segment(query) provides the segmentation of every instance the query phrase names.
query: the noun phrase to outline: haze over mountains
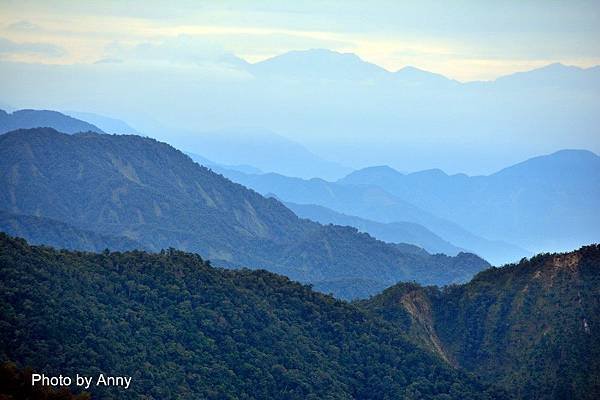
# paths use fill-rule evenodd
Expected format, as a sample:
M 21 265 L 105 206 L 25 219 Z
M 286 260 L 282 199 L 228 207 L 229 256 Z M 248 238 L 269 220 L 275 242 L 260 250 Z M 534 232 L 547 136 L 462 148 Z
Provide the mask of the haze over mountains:
M 404 222 L 380 223 L 336 212 L 328 208 L 311 204 L 299 204 L 288 202 L 283 203 L 300 217 L 305 218 L 325 224 L 332 224 L 344 226 L 352 226 L 363 232 L 366 232 L 378 239 L 391 243 L 407 243 L 414 244 L 424 249 L 433 254 L 440 253 L 451 255 L 455 255 L 464 250 L 456 247 L 421 225 L 409 222 Z
M 456 223 L 439 217 L 393 195 L 376 185 L 348 185 L 317 179 L 305 180 L 274 174 L 247 174 L 237 171 L 223 171 L 226 176 L 265 195 L 273 194 L 285 202 L 322 206 L 341 213 L 380 223 L 410 222 L 418 224 L 456 246 L 468 249 L 497 264 L 519 259 L 528 255 L 528 251 L 516 245 L 500 241 L 492 241 L 476 235 L 470 232 Z
M 197 154 L 187 153 L 196 161 L 264 195 L 275 195 L 278 199 L 296 205 L 300 216 L 319 222 L 353 226 L 383 241 L 410 243 L 424 248 L 433 253 L 457 254 L 462 249 L 477 253 L 497 266 L 540 251 L 563 250 L 594 242 L 600 237 L 598 216 L 595 210 L 600 200 L 600 157 L 590 151 L 564 150 L 557 153 L 530 159 L 487 176 L 449 175 L 440 170 L 428 170 L 405 174 L 386 166 L 365 168 L 351 173 L 335 182 L 318 179 L 305 180 L 266 172 L 250 164 L 222 165 Z M 246 151 L 232 149 L 217 135 L 201 135 L 208 145 L 201 147 L 211 154 L 230 152 L 228 161 L 265 159 L 274 165 L 285 165 L 289 158 L 299 168 L 309 171 L 313 167 L 319 170 L 325 162 L 272 134 L 267 134 L 265 140 L 254 143 L 243 136 L 247 132 L 252 136 L 257 132 L 244 130 L 228 134 L 231 139 L 245 144 Z M 10 117 L 27 114 L 34 117 L 23 126 L 32 125 L 66 127 L 72 131 L 92 127 L 96 132 L 100 129 L 85 122 L 51 111 L 26 110 L 4 115 Z M 98 115 L 96 121 L 109 121 L 102 127 L 129 127 L 126 123 Z M 277 139 L 263 149 L 261 144 L 268 143 L 273 136 Z M 406 222 L 414 233 L 408 233 Z M 16 119 L 10 126 L 20 125 Z M 276 153 L 274 158 L 267 153 Z
M 300 144 L 319 157 L 354 169 L 371 165 L 388 165 L 400 171 L 440 168 L 450 173 L 487 174 L 525 159 L 567 148 L 584 148 L 599 153 L 600 144 L 596 130 L 600 123 L 600 69 L 571 67 L 559 64 L 504 77 L 488 82 L 459 82 L 413 68 L 390 72 L 352 55 L 325 50 L 308 50 L 288 53 L 254 64 L 229 59 L 211 64 L 156 64 L 155 68 L 137 70 L 134 60 L 126 60 L 122 63 L 68 66 L 50 66 L 0 62 L 0 82 L 5 89 L 5 103 L 30 107 L 85 110 L 126 119 L 141 132 L 173 144 L 177 147 L 209 157 L 199 148 L 185 148 L 177 141 L 186 139 L 189 132 L 233 132 L 244 127 L 273 132 Z M 50 83 L 67 78 L 71 84 L 56 90 Z M 324 170 L 322 176 L 328 175 L 337 178 L 335 170 Z M 231 164 L 228 160 L 213 159 L 217 162 Z M 307 177 L 296 171 L 293 176 Z M 94 93 L 92 102 L 88 93 Z
M 461 174 L 450 176 L 439 170 L 431 170 L 408 174 L 402 174 L 388 167 L 374 167 L 356 171 L 339 181 L 340 183 L 370 185 L 374 182 L 382 188 L 405 201 L 415 204 L 436 215 L 457 222 L 470 231 L 487 238 L 505 240 L 535 251 L 567 250 L 580 245 L 597 241 L 600 236 L 600 215 L 596 210 L 600 202 L 600 157 L 590 151 L 578 150 L 564 150 L 548 155 L 536 157 L 506 168 L 488 176 L 468 176 Z
M 0 109 L 0 134 L 19 129 L 24 129 L 40 127 L 52 127 L 64 133 L 91 132 L 103 133 L 103 131 L 94 125 L 78 119 L 70 117 L 58 112 L 49 110 L 34 110 L 27 109 L 23 110 L 19 110 L 9 113 Z
M 257 168 L 265 172 L 272 172 L 276 171 L 287 176 L 298 176 L 306 178 L 318 177 L 334 180 L 349 173 L 353 170 L 334 162 L 328 161 L 314 154 L 298 143 L 269 131 L 263 129 L 249 128 L 239 128 L 235 130 L 194 133 L 189 134 L 176 140 L 177 147 L 185 149 L 192 149 L 196 152 L 208 157 L 222 165 L 249 165 Z

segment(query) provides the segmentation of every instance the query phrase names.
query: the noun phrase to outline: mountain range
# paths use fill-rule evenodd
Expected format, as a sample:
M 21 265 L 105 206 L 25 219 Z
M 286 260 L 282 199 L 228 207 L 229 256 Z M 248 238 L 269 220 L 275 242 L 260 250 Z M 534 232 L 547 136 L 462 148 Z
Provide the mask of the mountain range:
M 487 176 L 448 175 L 438 169 L 406 174 L 400 173 L 388 167 L 373 167 L 356 171 L 341 179 L 339 183 L 355 185 L 371 185 L 375 183 L 386 191 L 411 204 L 417 204 L 428 212 L 459 224 L 475 234 L 488 238 L 516 243 L 533 251 L 565 250 L 582 245 L 596 242 L 600 236 L 600 215 L 595 211 L 600 203 L 600 157 L 590 151 L 578 150 L 564 150 L 552 154 L 533 158 L 506 168 Z
M 327 181 L 320 179 L 305 180 L 276 174 L 246 174 L 239 171 L 224 170 L 223 174 L 233 181 L 255 190 L 264 195 L 274 195 L 283 201 L 297 204 L 321 206 L 340 213 L 379 223 L 390 224 L 401 222 L 407 222 L 421 225 L 420 232 L 429 231 L 449 242 L 453 246 L 466 249 L 483 257 L 495 264 L 500 264 L 516 260 L 529 255 L 529 251 L 507 242 L 490 240 L 472 233 L 455 222 L 437 216 L 398 197 L 391 194 L 375 184 L 367 185 L 353 185 Z M 382 233 L 370 223 L 371 230 L 365 225 L 361 225 L 364 230 L 376 237 Z M 326 217 L 320 221 L 327 222 Z M 431 235 L 430 239 L 435 240 Z
M 326 224 L 333 223 L 339 225 L 352 226 L 381 240 L 394 243 L 407 243 L 420 246 L 432 253 L 442 253 L 450 255 L 454 255 L 463 250 L 440 238 L 423 226 L 413 223 L 399 221 L 383 226 L 376 222 L 349 216 L 350 218 L 340 218 L 340 214 L 333 216 L 334 211 L 321 208 L 318 213 L 313 212 L 309 215 L 303 214 L 299 216 L 318 222 Z M 248 184 L 245 178 L 236 175 L 236 171 L 245 174 L 265 174 L 261 170 L 251 165 L 244 164 L 232 165 L 217 163 L 197 154 L 186 152 L 188 156 L 198 163 L 234 180 Z M 48 113 L 42 110 L 37 113 L 34 119 L 39 126 L 59 127 L 72 122 L 72 117 L 59 113 Z M 106 131 L 111 131 L 111 127 L 129 127 L 126 123 L 119 121 L 108 125 L 104 124 L 99 125 Z M 288 156 L 284 149 L 274 149 L 267 146 L 271 152 Z M 100 116 L 94 121 L 113 121 L 115 119 Z M 314 166 L 319 167 L 319 163 L 312 160 L 304 160 Z M 26 236 L 35 243 L 41 243 L 37 237 Z M 311 206 L 297 204 L 296 207 L 300 207 L 304 210 Z M 87 122 L 81 121 L 80 125 L 85 128 Z M 61 247 L 57 242 L 47 243 Z M 263 142 L 258 141 L 259 147 L 264 146 Z M 33 110 L 28 110 L 29 115 L 36 112 Z M 320 206 L 312 206 L 314 211 Z M 525 250 L 518 255 L 526 255 Z M 324 215 L 323 211 L 327 211 L 328 217 Z M 253 136 L 246 140 L 253 140 Z M 486 257 L 491 254 L 485 253 Z M 89 114 L 78 114 L 85 116 Z M 511 258 L 518 258 L 516 255 Z
M 342 290 L 339 283 L 352 286 L 355 297 L 364 297 L 401 280 L 414 280 L 426 284 L 443 284 L 466 281 L 475 273 L 490 264 L 473 254 L 461 253 L 454 257 L 429 254 L 422 249 L 379 241 L 350 227 L 323 225 L 299 217 L 274 198 L 268 199 L 197 164 L 184 154 L 168 145 L 151 139 L 130 135 L 110 135 L 91 132 L 69 135 L 47 128 L 11 131 L 0 136 L 0 186 L 6 189 L 0 193 L 0 208 L 13 214 L 28 215 L 59 221 L 79 229 L 113 237 L 124 236 L 154 251 L 170 247 L 197 252 L 221 266 L 264 268 L 303 282 L 318 283 L 324 292 L 331 288 Z M 362 287 L 355 282 L 362 279 L 374 281 L 376 285 Z
M 497 265 L 517 260 L 536 252 L 556 249 L 564 250 L 597 241 L 599 222 L 595 207 L 600 201 L 600 157 L 591 152 L 582 150 L 564 150 L 524 161 L 489 175 L 469 176 L 465 174 L 449 175 L 438 169 L 427 170 L 411 173 L 401 173 L 388 166 L 370 167 L 355 171 L 334 182 L 320 179 L 305 180 L 276 174 L 266 174 L 251 164 L 233 163 L 238 155 L 243 162 L 258 158 L 270 159 L 265 153 L 279 154 L 281 165 L 292 159 L 297 167 L 310 171 L 302 165 L 309 164 L 318 171 L 324 164 L 306 152 L 292 150 L 281 137 L 268 145 L 274 134 L 253 130 L 198 135 L 213 143 L 203 149 L 211 154 L 211 160 L 194 153 L 186 153 L 197 162 L 264 195 L 271 195 L 302 208 L 294 211 L 317 222 L 350 225 L 383 241 L 418 245 L 433 253 L 456 254 L 464 249 L 476 253 Z M 82 129 L 87 128 L 89 124 L 58 113 L 47 111 L 23 110 L 8 115 L 29 115 L 31 120 L 23 126 L 44 125 L 55 127 L 73 125 Z M 211 161 L 221 148 L 227 148 L 227 139 L 241 145 L 226 158 L 232 165 Z M 127 123 L 104 117 L 99 117 L 115 123 L 101 126 L 107 129 L 118 126 L 127 127 Z M 249 159 L 242 154 L 253 154 Z
M 117 115 L 130 122 L 142 133 L 163 140 L 198 132 L 234 132 L 245 129 L 273 132 L 302 146 L 318 157 L 353 169 L 384 164 L 401 171 L 414 171 L 435 167 L 451 173 L 464 172 L 472 175 L 489 174 L 504 167 L 540 154 L 548 154 L 561 149 L 586 148 L 596 153 L 600 152 L 600 145 L 594 132 L 600 121 L 600 67 L 584 68 L 555 64 L 498 78 L 490 81 L 460 82 L 409 66 L 393 73 L 353 55 L 318 49 L 283 54 L 255 63 L 240 62 L 218 65 L 207 71 L 199 64 L 175 72 L 167 67 L 140 71 L 134 63 L 63 66 L 51 66 L 0 61 L 0 83 L 5 103 L 59 109 L 101 110 L 108 115 Z M 178 143 L 171 143 L 180 149 L 212 158 L 201 146 L 187 148 Z M 264 171 L 309 178 L 326 174 L 308 176 L 255 165 Z M 67 73 L 71 84 L 58 90 L 51 83 L 63 79 Z M 246 162 L 215 159 L 218 163 L 237 164 Z M 326 171 L 329 180 L 340 178 L 332 171 Z M 276 159 L 280 154 L 265 154 Z

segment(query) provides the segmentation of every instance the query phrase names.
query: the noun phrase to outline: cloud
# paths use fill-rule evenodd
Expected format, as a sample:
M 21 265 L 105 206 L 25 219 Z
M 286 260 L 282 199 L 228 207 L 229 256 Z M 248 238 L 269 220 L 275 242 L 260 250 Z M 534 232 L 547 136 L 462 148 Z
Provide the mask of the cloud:
M 123 63 L 123 61 L 122 59 L 114 58 L 103 58 L 98 60 L 93 64 L 118 64 Z
M 14 31 L 23 32 L 39 32 L 43 29 L 40 26 L 26 20 L 22 20 L 11 24 L 7 26 L 7 29 Z
M 0 54 L 9 55 L 13 55 L 17 54 L 20 55 L 25 54 L 30 55 L 32 54 L 37 55 L 41 55 L 49 57 L 59 57 L 63 56 L 67 53 L 62 47 L 48 43 L 30 42 L 20 43 L 14 42 L 5 38 L 0 38 Z
M 246 62 L 225 49 L 216 41 L 208 37 L 201 35 L 180 35 L 167 38 L 161 41 L 153 42 L 144 42 L 131 46 L 124 45 L 118 42 L 111 42 L 105 48 L 105 57 L 96 63 L 104 63 L 124 60 L 146 62 L 167 62 L 177 64 L 187 64 L 191 65 L 208 64 L 225 64 L 232 67 L 240 67 L 246 64 Z

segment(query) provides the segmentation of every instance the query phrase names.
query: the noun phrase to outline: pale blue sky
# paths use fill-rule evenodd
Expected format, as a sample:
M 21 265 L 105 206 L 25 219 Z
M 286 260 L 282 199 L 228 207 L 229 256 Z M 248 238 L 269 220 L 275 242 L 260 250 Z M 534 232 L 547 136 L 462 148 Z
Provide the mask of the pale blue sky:
M 90 63 L 102 59 L 118 60 L 132 58 L 140 45 L 161 46 L 165 58 L 172 57 L 175 51 L 179 60 L 186 59 L 180 54 L 183 48 L 197 57 L 199 53 L 233 53 L 249 61 L 257 61 L 291 50 L 322 48 L 355 53 L 364 59 L 394 71 L 408 64 L 464 81 L 493 78 L 512 72 L 531 69 L 555 62 L 587 67 L 600 64 L 600 6 L 598 1 L 352 1 L 143 1 L 56 1 L 0 0 L 0 58 L 5 60 L 50 63 Z

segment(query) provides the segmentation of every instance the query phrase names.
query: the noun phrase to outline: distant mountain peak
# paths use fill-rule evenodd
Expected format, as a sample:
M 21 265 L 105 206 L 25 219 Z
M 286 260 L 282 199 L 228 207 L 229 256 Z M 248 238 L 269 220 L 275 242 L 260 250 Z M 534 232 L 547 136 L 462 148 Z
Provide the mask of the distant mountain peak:
M 371 166 L 363 168 L 358 171 L 371 171 L 384 172 L 401 174 L 401 172 L 397 171 L 397 170 L 387 165 L 377 165 L 375 166 Z
M 494 176 L 510 174 L 530 170 L 536 171 L 536 176 L 539 174 L 557 173 L 564 174 L 573 174 L 577 175 L 577 171 L 590 173 L 596 170 L 600 170 L 600 156 L 589 150 L 577 149 L 563 149 L 550 154 L 534 157 L 503 169 L 492 175 Z
M 399 78 L 416 83 L 431 82 L 455 82 L 454 80 L 450 79 L 443 75 L 431 72 L 412 66 L 405 66 L 394 73 L 395 78 Z
M 541 84 L 554 86 L 561 85 L 582 85 L 586 87 L 597 84 L 600 80 L 600 76 L 596 75 L 599 70 L 598 66 L 587 68 L 583 68 L 578 66 L 568 65 L 556 62 L 537 68 L 525 71 L 513 73 L 503 76 L 497 78 L 494 82 L 510 82 L 520 85 L 537 85 Z
M 333 50 L 322 48 L 311 48 L 313 49 L 299 50 L 294 50 L 275 56 L 263 61 L 256 63 L 257 64 L 279 59 L 292 58 L 300 59 L 300 58 L 317 60 L 315 59 L 341 60 L 368 63 L 355 54 L 347 52 L 340 52 Z
M 438 168 L 434 168 L 430 169 L 419 171 L 414 172 L 408 175 L 416 176 L 418 175 L 422 176 L 439 177 L 447 177 L 448 175 L 447 173 L 442 170 Z
M 294 50 L 248 66 L 251 72 L 259 76 L 279 76 L 289 78 L 299 77 L 315 79 L 370 79 L 388 75 L 390 72 L 377 65 L 363 60 L 354 53 L 343 53 L 326 49 L 311 49 L 307 50 Z
M 589 150 L 583 149 L 562 149 L 548 155 L 547 156 L 577 156 L 594 158 L 598 158 L 599 156 L 595 153 Z

